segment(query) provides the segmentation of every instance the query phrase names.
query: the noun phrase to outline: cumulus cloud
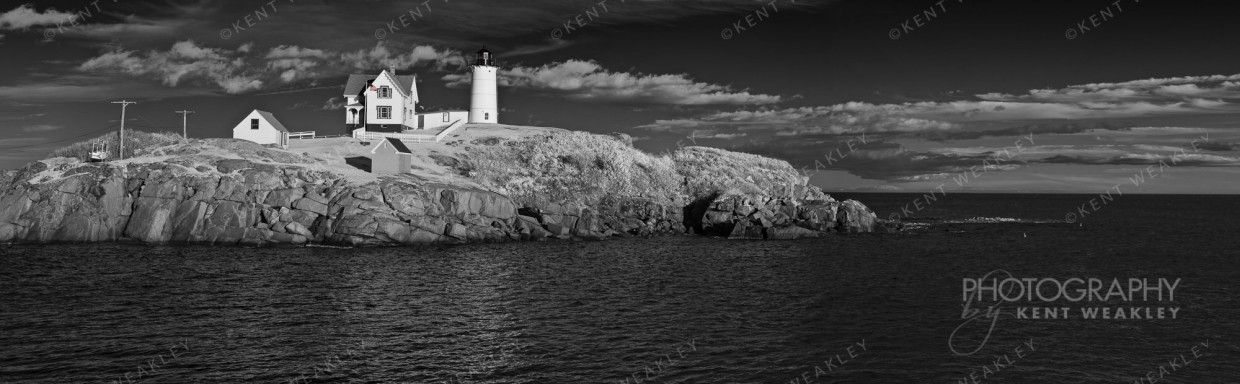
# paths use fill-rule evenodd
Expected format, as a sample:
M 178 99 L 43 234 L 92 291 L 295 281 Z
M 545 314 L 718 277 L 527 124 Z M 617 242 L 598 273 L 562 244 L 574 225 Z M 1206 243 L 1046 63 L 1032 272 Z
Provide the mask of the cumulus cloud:
M 503 87 L 532 90 L 553 94 L 580 101 L 618 102 L 629 103 L 678 105 L 752 105 L 773 104 L 781 101 L 781 97 L 776 95 L 754 94 L 744 90 L 735 90 L 728 86 L 693 81 L 687 74 L 671 74 L 659 75 L 608 71 L 593 61 L 570 60 L 536 67 L 518 66 L 500 71 L 499 80 Z M 451 74 L 444 77 L 450 87 L 462 87 L 469 83 L 469 75 Z
M 372 70 L 376 68 L 384 68 L 392 66 L 399 68 L 408 68 L 419 65 L 428 65 L 440 70 L 452 65 L 465 66 L 465 59 L 458 51 L 450 50 L 439 50 L 431 46 L 421 45 L 415 46 L 405 54 L 394 53 L 387 44 L 379 43 L 373 48 L 356 50 L 339 54 L 339 63 L 357 70 Z
M 374 71 L 391 66 L 406 69 L 423 64 L 441 68 L 454 63 L 464 63 L 458 52 L 447 50 L 439 50 L 429 46 L 414 46 L 405 54 L 397 54 L 382 41 L 372 48 L 348 52 L 340 52 L 289 45 L 280 45 L 261 52 L 248 43 L 234 49 L 208 47 L 191 40 L 176 42 L 167 51 L 153 50 L 144 52 L 116 49 L 85 61 L 77 67 L 81 72 L 96 73 L 117 73 L 137 77 L 153 78 L 170 87 L 177 87 L 187 83 L 202 86 L 214 86 L 228 94 L 240 94 L 269 88 L 275 84 L 284 84 L 329 77 L 336 77 L 356 71 Z
M 326 110 L 336 111 L 344 109 L 345 105 L 346 105 L 345 100 L 341 97 L 332 97 L 325 102 L 321 109 Z
M 992 93 L 976 95 L 977 99 L 882 104 L 854 102 L 825 106 L 719 112 L 688 118 L 659 120 L 637 128 L 668 131 L 730 127 L 742 130 L 767 129 L 778 135 L 794 136 L 812 134 L 907 133 L 934 140 L 966 139 L 1010 133 L 1017 134 L 1037 132 L 1074 133 L 1089 129 L 1120 129 L 1125 127 L 1105 123 L 1065 124 L 1062 120 L 1112 119 L 1156 116 L 1240 113 L 1240 105 L 1231 101 L 1240 99 L 1240 75 L 1225 75 L 1141 80 L 1118 83 L 1100 83 L 1072 86 L 1056 90 L 1032 90 L 1022 95 Z M 1032 121 L 1057 121 L 1052 124 L 1028 123 Z M 987 130 L 974 127 L 991 126 Z
M 77 14 L 58 11 L 53 8 L 49 8 L 41 12 L 33 8 L 32 4 L 24 4 L 0 15 L 0 30 L 14 30 L 25 29 L 36 26 L 54 25 L 59 24 L 70 23 L 78 18 Z
M 153 76 L 167 86 L 175 87 L 185 81 L 194 81 L 214 84 L 230 95 L 261 89 L 264 83 L 254 74 L 248 73 L 245 59 L 235 56 L 233 51 L 223 49 L 203 47 L 192 41 L 176 42 L 168 51 L 150 51 L 145 54 L 132 51 L 115 50 L 90 59 L 79 66 L 79 70 L 87 72 L 113 71 L 135 76 Z

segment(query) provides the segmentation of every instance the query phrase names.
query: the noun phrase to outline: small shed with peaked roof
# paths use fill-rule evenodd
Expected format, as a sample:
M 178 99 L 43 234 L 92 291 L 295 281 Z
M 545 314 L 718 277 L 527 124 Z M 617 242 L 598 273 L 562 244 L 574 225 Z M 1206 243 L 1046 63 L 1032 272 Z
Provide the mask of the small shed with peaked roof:
M 270 112 L 263 111 L 255 109 L 242 120 L 233 130 L 233 138 L 248 140 L 259 144 L 270 145 L 277 145 L 283 148 L 287 148 L 289 137 L 289 132 L 282 123 L 275 118 Z
M 398 174 L 409 173 L 411 170 L 412 152 L 401 140 L 394 138 L 386 138 L 379 141 L 371 151 L 371 172 L 375 174 Z

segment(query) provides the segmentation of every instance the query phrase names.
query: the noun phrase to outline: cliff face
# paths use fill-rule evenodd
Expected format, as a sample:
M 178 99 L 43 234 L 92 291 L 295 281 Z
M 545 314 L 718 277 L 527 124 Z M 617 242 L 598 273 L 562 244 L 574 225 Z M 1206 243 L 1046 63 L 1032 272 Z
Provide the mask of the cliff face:
M 313 157 L 263 149 L 245 143 L 205 142 L 169 147 L 142 158 L 116 163 L 87 163 L 61 158 L 35 162 L 22 169 L 0 174 L 0 242 L 92 242 L 130 240 L 152 243 L 183 243 L 260 245 L 283 244 L 388 245 L 511 241 L 693 233 L 740 238 L 784 239 L 817 236 L 830 232 L 869 232 L 876 229 L 877 218 L 859 202 L 837 202 L 811 187 L 795 185 L 801 195 L 773 197 L 733 192 L 701 199 L 687 205 L 680 199 L 603 194 L 589 202 L 533 201 L 518 205 L 510 197 L 465 183 L 433 181 L 416 175 L 385 177 L 346 176 L 315 163 Z M 228 156 L 215 152 L 221 145 Z
M 248 245 L 317 243 L 349 245 L 417 244 L 525 240 L 549 237 L 604 237 L 626 232 L 674 232 L 682 218 L 666 207 L 635 201 L 616 201 L 603 207 L 555 205 L 526 210 L 524 217 L 508 197 L 486 191 L 418 181 L 411 177 L 393 177 L 359 185 L 325 172 L 227 158 L 198 168 L 163 162 L 118 167 L 107 164 L 74 164 L 64 169 L 53 169 L 40 161 L 18 171 L 0 197 L 0 242 L 91 242 L 129 239 L 153 243 L 244 244 Z

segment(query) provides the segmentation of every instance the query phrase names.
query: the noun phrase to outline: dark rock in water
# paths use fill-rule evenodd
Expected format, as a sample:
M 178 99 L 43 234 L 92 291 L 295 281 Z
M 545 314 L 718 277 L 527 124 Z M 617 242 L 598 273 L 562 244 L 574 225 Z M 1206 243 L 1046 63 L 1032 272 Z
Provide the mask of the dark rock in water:
M 877 216 L 863 204 L 854 200 L 848 200 L 841 203 L 837 215 L 837 220 L 841 232 L 873 232 L 877 220 Z
M 764 239 L 763 228 L 752 224 L 749 220 L 741 220 L 736 222 L 731 232 L 728 236 L 728 239 L 737 239 L 760 240 Z
M 723 195 L 705 203 L 706 209 L 700 219 L 702 233 L 733 238 L 754 238 L 754 227 L 760 235 L 765 228 L 765 237 L 782 239 L 793 238 L 815 237 L 819 234 L 834 231 L 850 233 L 874 232 L 876 228 L 888 229 L 893 227 L 881 223 L 872 211 L 857 201 L 838 202 L 825 195 L 819 200 L 804 201 L 786 198 L 770 198 L 761 196 Z
M 765 215 L 758 220 L 758 221 L 762 228 L 770 228 L 774 226 L 773 222 L 770 218 L 770 216 Z
M 788 240 L 806 238 L 813 238 L 822 236 L 822 233 L 817 231 L 793 225 L 786 225 L 769 228 L 766 231 L 768 239 L 777 240 Z
M 468 234 L 468 228 L 463 225 L 453 223 L 448 225 L 445 231 L 445 235 L 455 238 L 460 239 L 466 239 Z
M 547 231 L 548 231 L 555 236 L 567 236 L 569 233 L 569 228 L 565 226 L 558 224 L 553 223 L 546 226 Z

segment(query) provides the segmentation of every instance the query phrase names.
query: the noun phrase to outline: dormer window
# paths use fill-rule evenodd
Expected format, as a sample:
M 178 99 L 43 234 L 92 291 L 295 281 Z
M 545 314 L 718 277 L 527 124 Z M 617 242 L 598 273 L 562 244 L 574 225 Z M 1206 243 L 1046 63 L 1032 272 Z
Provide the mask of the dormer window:
M 380 86 L 377 92 L 379 98 L 391 98 L 391 88 L 387 86 Z

